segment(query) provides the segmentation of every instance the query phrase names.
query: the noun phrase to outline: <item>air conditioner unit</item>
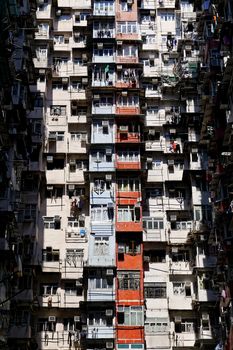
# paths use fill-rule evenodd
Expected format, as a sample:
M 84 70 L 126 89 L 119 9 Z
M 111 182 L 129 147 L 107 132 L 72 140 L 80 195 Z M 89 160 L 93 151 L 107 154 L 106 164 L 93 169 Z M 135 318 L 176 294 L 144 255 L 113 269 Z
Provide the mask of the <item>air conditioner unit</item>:
M 109 121 L 107 120 L 103 120 L 102 122 L 102 126 L 109 126 Z
M 52 191 L 53 190 L 53 186 L 47 186 L 47 191 Z
M 99 49 L 103 49 L 103 43 L 97 43 L 98 50 Z
M 106 342 L 106 349 L 113 349 L 113 342 Z
M 112 203 L 108 203 L 107 206 L 108 209 L 113 209 L 114 208 L 114 204 Z
M 105 315 L 109 317 L 113 316 L 113 310 L 112 309 L 108 309 L 105 311 Z
M 120 46 L 124 43 L 121 41 L 117 41 L 117 45 Z
M 198 153 L 198 149 L 196 148 L 192 148 L 191 151 L 191 153 Z
M 43 5 L 44 4 L 44 0 L 37 0 L 37 4 L 39 5 Z
M 182 320 L 181 316 L 175 316 L 174 321 L 176 323 L 181 323 L 182 321 Z
M 82 283 L 78 280 L 77 279 L 75 283 L 76 287 L 82 287 Z
M 122 65 L 117 65 L 116 69 L 117 67 L 117 70 L 122 70 Z
M 128 130 L 128 126 L 126 125 L 121 125 L 120 127 L 119 125 L 119 130 L 122 131 L 127 132 Z
M 128 92 L 126 91 L 122 91 L 121 94 L 123 96 L 127 96 L 128 94 Z
M 74 190 L 75 189 L 75 185 L 68 185 L 68 190 Z
M 134 1 L 135 0 L 127 0 L 127 4 L 130 5 L 132 5 Z
M 176 129 L 171 129 L 169 130 L 170 134 L 175 134 L 176 133 Z
M 76 160 L 72 159 L 69 161 L 69 165 L 75 166 L 76 164 Z
M 60 15 L 62 14 L 60 9 L 57 9 L 56 12 L 56 16 L 58 17 L 62 16 Z
M 176 221 L 177 220 L 177 216 L 175 215 L 170 215 L 170 221 Z
M 123 246 L 118 246 L 118 254 L 124 254 L 125 252 L 125 247 Z
M 56 322 L 56 316 L 49 316 L 48 319 L 49 322 Z
M 107 269 L 106 272 L 106 276 L 113 276 L 114 274 L 113 269 Z
M 202 314 L 202 320 L 209 320 L 209 314 Z
M 48 141 L 56 141 L 57 136 L 55 136 L 57 135 L 53 133 L 49 133 L 48 139 L 50 140 Z
M 150 257 L 148 256 L 144 256 L 143 260 L 145 261 L 143 262 L 150 262 Z
M 107 154 L 105 155 L 112 155 L 112 149 L 111 148 L 107 148 L 105 153 Z
M 208 237 L 207 235 L 200 235 L 200 241 L 206 241 Z
M 174 165 L 174 160 L 172 159 L 173 160 L 169 159 L 168 162 L 168 164 L 169 166 Z
M 186 287 L 191 287 L 191 282 L 190 281 L 186 281 L 185 284 Z
M 86 141 L 87 139 L 87 135 L 85 134 L 81 134 L 81 141 Z
M 68 78 L 62 78 L 62 84 L 68 84 Z
M 93 96 L 94 100 L 99 100 L 100 99 L 100 95 L 98 95 L 94 94 Z
M 47 156 L 47 158 L 46 158 L 48 163 L 52 163 L 53 161 L 53 156 Z
M 61 218 L 59 215 L 55 215 L 54 218 L 55 223 L 56 222 L 60 222 Z
M 106 181 L 111 181 L 112 179 L 112 175 L 110 174 L 106 174 L 105 177 Z
M 79 316 L 74 316 L 74 322 L 80 322 L 81 321 L 81 317 Z
M 88 79 L 86 78 L 82 78 L 82 83 L 83 85 L 87 85 L 88 83 Z

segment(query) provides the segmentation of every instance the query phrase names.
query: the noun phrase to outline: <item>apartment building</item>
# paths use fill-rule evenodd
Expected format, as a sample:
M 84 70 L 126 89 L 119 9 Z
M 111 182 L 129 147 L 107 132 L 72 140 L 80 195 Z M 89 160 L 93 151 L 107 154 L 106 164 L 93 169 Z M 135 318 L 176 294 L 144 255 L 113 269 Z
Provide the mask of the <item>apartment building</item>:
M 232 190 L 232 67 L 232 1 L 142 0 L 3 0 L 0 6 L 0 57 L 1 139 L 0 214 L 4 229 L 0 237 L 0 301 L 1 305 L 0 348 L 12 350 L 119 349 L 177 350 L 181 349 L 226 350 L 233 348 L 232 307 Z

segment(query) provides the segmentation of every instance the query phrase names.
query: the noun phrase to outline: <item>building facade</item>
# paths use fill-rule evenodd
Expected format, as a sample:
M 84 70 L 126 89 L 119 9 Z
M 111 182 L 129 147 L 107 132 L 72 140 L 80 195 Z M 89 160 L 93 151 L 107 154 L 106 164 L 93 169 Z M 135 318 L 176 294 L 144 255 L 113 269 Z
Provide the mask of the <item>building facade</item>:
M 233 1 L 141 0 L 3 0 L 0 6 L 0 78 L 1 122 L 0 216 L 3 230 L 0 236 L 0 302 L 1 306 L 0 347 L 8 350 L 123 349 L 172 350 L 173 349 L 233 350 L 232 303 L 232 175 L 232 71 Z

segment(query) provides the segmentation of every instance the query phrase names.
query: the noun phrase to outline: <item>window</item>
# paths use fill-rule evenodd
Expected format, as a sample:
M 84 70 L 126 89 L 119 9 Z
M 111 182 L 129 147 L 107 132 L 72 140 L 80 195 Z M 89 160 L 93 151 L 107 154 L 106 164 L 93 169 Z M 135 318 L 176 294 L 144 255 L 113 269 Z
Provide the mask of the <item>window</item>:
M 94 221 L 102 222 L 103 221 L 111 221 L 113 218 L 113 212 L 112 208 L 109 208 L 105 205 L 92 205 L 91 212 L 91 220 Z
M 166 262 L 166 253 L 165 249 L 163 250 L 154 250 L 144 251 L 144 255 L 149 257 L 149 261 L 153 263 L 161 263 Z
M 210 330 L 209 315 L 207 314 L 204 315 L 203 313 L 201 321 L 202 330 L 208 331 L 209 330 Z
M 125 12 L 129 12 L 132 11 L 132 5 L 127 2 L 127 0 L 121 0 L 120 3 L 120 7 L 121 11 Z
M 169 330 L 169 320 L 166 318 L 159 318 L 147 317 L 145 321 L 145 329 L 146 333 L 153 333 L 168 332 Z
M 63 321 L 64 331 L 71 331 L 71 332 L 76 330 L 76 326 L 74 320 L 74 318 L 64 318 Z
M 99 49 L 95 48 L 93 52 L 94 56 L 113 56 L 114 52 L 114 51 L 113 47 L 109 47 L 105 46 L 103 49 Z
M 93 134 L 104 134 L 106 135 L 110 133 L 110 129 L 112 132 L 113 127 L 112 123 L 109 123 L 109 121 L 94 121 L 93 124 Z
M 44 222 L 44 228 L 47 229 L 52 229 L 59 230 L 61 225 L 60 220 L 56 220 L 55 217 L 45 217 L 43 218 Z
M 122 242 L 119 242 L 118 245 L 118 254 L 130 254 L 134 255 L 136 254 L 140 254 L 141 250 L 141 246 L 139 242 L 134 241 L 130 241 L 126 243 Z M 119 257 L 118 258 L 119 260 Z
M 98 270 L 96 271 L 90 271 L 89 280 L 90 288 L 95 289 L 112 289 L 113 287 L 113 280 L 106 277 L 106 271 L 104 270 Z
M 129 272 L 131 271 L 124 272 L 120 272 L 122 271 L 118 272 L 118 286 L 120 290 L 139 290 L 140 286 L 140 272 Z
M 144 285 L 145 298 L 165 298 L 167 297 L 166 292 L 166 283 L 149 282 L 145 282 Z
M 140 221 L 141 217 L 140 212 L 140 207 L 128 206 L 118 206 L 117 214 L 117 218 L 118 222 L 128 222 L 132 221 L 135 222 Z
M 118 311 L 117 316 L 118 324 L 122 325 L 126 325 L 128 326 L 132 325 L 137 326 L 142 326 L 144 323 L 144 311 L 142 306 L 118 306 Z
M 56 284 L 41 284 L 40 287 L 40 295 L 47 296 L 52 295 L 56 295 L 57 293 L 58 285 Z
M 140 155 L 139 151 L 118 151 L 117 156 L 117 160 L 120 162 L 139 162 L 140 160 Z
M 122 95 L 120 96 L 119 97 L 117 105 L 120 106 L 138 106 L 139 104 L 139 97 L 140 96 L 136 95 L 123 96 Z
M 74 267 L 80 267 L 78 266 L 82 265 L 84 254 L 83 249 L 66 249 L 66 256 L 65 260 L 68 265 Z
M 164 224 L 163 219 L 159 218 L 143 218 L 143 228 L 147 230 L 163 230 L 164 228 Z
M 140 183 L 138 179 L 130 178 L 123 178 L 118 180 L 118 191 L 126 192 L 131 191 L 139 191 L 140 189 Z
M 47 248 L 42 250 L 42 261 L 49 262 L 57 262 L 59 261 L 59 257 L 60 253 L 58 249 L 52 249 L 52 247 L 47 247 Z
M 20 222 L 25 221 L 34 221 L 36 218 L 37 208 L 36 204 L 25 204 L 24 207 L 24 209 L 20 209 L 19 214 L 19 220 Z
M 190 260 L 190 252 L 187 250 L 181 250 L 177 249 L 177 252 L 173 252 L 171 253 L 171 257 L 173 262 L 189 262 Z
M 94 244 L 94 254 L 95 256 L 99 256 L 108 255 L 109 253 L 109 237 L 95 237 Z
M 37 331 L 40 332 L 54 332 L 56 329 L 56 322 L 50 322 L 49 323 L 48 318 L 39 318 L 38 320 L 37 327 Z
M 147 114 L 152 115 L 156 115 L 158 113 L 159 109 L 159 107 L 157 106 L 148 106 L 147 109 Z
M 75 296 L 82 295 L 82 288 L 77 288 L 76 283 L 77 282 L 66 282 L 64 288 L 66 297 L 67 296 Z
M 137 33 L 137 23 L 135 22 L 118 22 L 117 27 L 117 33 L 124 34 L 133 34 Z
M 76 229 L 77 228 L 85 227 L 85 217 L 80 217 L 78 221 L 76 218 L 72 217 L 68 217 L 68 220 L 67 227 Z
M 188 297 L 191 297 L 191 283 L 189 282 L 174 282 L 173 285 L 173 294 L 177 296 L 180 295 Z
M 169 188 L 171 189 L 168 189 L 168 192 L 169 198 L 181 198 L 185 199 L 186 195 L 185 197 L 186 192 L 185 194 L 185 189 L 181 189 L 175 188 L 177 189 L 173 188 Z
M 44 104 L 43 97 L 39 96 L 35 96 L 34 105 L 35 108 L 42 108 Z
M 173 21 L 175 20 L 175 16 L 174 13 L 164 12 L 165 13 L 161 13 L 160 16 L 161 21 Z
M 90 313 L 88 317 L 88 322 L 89 326 L 106 326 L 107 322 L 106 317 L 104 312 L 95 312 L 94 314 Z
M 53 138 L 54 139 L 57 141 L 64 141 L 64 132 L 56 131 L 50 131 L 49 134 L 49 139 Z
M 114 9 L 114 3 L 113 1 L 105 0 L 99 0 L 94 2 L 94 13 L 101 14 L 105 15 L 103 14 L 113 13 Z
M 55 105 L 51 105 L 53 106 L 50 106 L 50 115 L 53 116 L 65 116 L 66 114 L 66 106 Z
M 118 56 L 129 57 L 137 57 L 138 51 L 138 50 L 137 46 L 129 45 L 122 45 L 122 47 L 119 47 L 118 50 Z
M 193 320 L 186 319 L 182 319 L 182 321 L 177 323 L 175 319 L 175 332 L 178 333 L 190 333 L 194 332 L 194 327 L 193 327 L 194 325 Z
M 87 134 L 84 132 L 71 132 L 70 134 L 70 138 L 72 142 L 79 142 L 83 141 L 83 142 L 87 140 Z
M 191 230 L 192 228 L 192 222 L 190 221 L 178 221 L 174 222 L 171 222 L 171 229 L 174 230 Z

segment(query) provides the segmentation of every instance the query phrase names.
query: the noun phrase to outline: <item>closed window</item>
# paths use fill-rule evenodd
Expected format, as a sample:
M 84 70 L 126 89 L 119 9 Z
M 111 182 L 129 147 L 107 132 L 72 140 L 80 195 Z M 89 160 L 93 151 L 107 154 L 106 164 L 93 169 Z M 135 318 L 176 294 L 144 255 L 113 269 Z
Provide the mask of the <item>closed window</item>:
M 132 272 L 129 271 L 125 272 L 118 272 L 118 288 L 121 290 L 139 290 L 140 286 L 140 272 Z
M 119 325 L 134 326 L 142 326 L 144 323 L 144 311 L 142 306 L 118 306 L 117 319 Z
M 146 333 L 153 333 L 168 332 L 169 330 L 169 320 L 166 318 L 161 318 L 147 317 L 145 321 L 145 329 Z
M 95 237 L 94 246 L 94 254 L 95 256 L 99 256 L 108 255 L 109 253 L 109 237 Z
M 166 292 L 166 283 L 146 282 L 145 281 L 144 286 L 145 298 L 165 298 L 167 297 Z
M 58 285 L 56 284 L 42 284 L 40 287 L 40 295 L 46 296 L 51 295 L 56 295 L 57 293 Z
M 164 223 L 162 219 L 154 218 L 146 218 L 148 219 L 143 219 L 143 225 L 144 229 L 151 230 L 163 230 L 164 228 Z

